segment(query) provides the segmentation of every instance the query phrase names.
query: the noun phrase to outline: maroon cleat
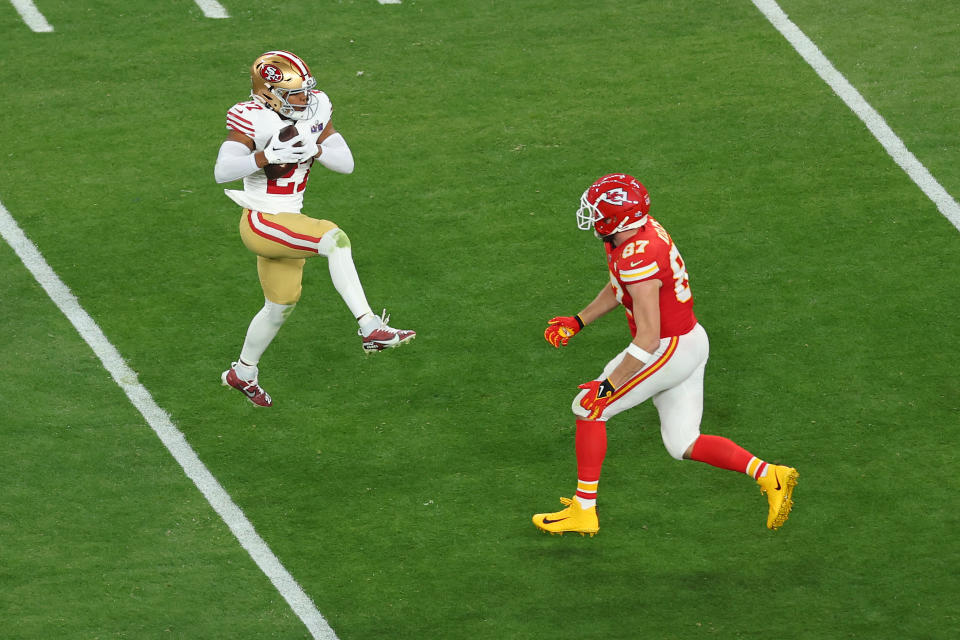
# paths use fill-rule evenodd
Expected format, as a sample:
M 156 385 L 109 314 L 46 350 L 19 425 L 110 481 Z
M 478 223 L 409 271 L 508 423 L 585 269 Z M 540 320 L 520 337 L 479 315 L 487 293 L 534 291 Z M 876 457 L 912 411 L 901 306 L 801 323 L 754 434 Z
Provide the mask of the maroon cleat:
M 257 379 L 250 381 L 242 380 L 237 374 L 235 368 L 237 362 L 233 362 L 229 370 L 223 372 L 221 376 L 223 386 L 230 386 L 242 392 L 253 404 L 263 407 L 268 407 L 272 406 L 272 400 L 269 394 L 264 391 L 258 384 Z
M 384 310 L 380 318 L 380 326 L 367 336 L 362 336 L 362 332 L 358 332 L 362 339 L 362 347 L 366 353 L 378 352 L 404 344 L 412 340 L 416 337 L 416 332 L 412 330 L 401 330 L 393 328 L 387 325 L 389 317 Z

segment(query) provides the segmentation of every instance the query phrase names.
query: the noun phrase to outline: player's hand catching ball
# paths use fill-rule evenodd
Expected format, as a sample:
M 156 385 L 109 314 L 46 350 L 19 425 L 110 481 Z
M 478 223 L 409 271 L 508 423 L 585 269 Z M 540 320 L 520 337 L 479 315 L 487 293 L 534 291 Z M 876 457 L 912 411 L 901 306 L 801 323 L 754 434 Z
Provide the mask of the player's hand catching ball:
M 289 125 L 275 132 L 263 150 L 264 156 L 269 164 L 282 164 L 298 162 L 301 158 L 302 154 L 303 138 L 295 126 Z M 298 145 L 302 149 L 297 149 Z
M 545 340 L 557 349 L 560 346 L 567 346 L 569 339 L 581 330 L 584 326 L 578 315 L 576 316 L 555 317 L 548 321 L 548 326 L 544 333 Z

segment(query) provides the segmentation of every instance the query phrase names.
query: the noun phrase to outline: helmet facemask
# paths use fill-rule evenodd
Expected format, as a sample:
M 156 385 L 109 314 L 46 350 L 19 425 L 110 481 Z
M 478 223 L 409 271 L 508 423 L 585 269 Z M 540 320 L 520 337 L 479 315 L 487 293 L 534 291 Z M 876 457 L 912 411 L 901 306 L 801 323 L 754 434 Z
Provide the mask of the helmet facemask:
M 319 100 L 312 90 L 316 85 L 315 79 L 311 77 L 304 78 L 302 89 L 289 89 L 281 87 L 273 87 L 267 85 L 269 92 L 273 94 L 279 102 L 279 107 L 274 109 L 282 116 L 294 120 L 309 120 L 317 113 L 319 106 Z M 300 94 L 306 94 L 305 104 L 290 103 L 289 97 Z

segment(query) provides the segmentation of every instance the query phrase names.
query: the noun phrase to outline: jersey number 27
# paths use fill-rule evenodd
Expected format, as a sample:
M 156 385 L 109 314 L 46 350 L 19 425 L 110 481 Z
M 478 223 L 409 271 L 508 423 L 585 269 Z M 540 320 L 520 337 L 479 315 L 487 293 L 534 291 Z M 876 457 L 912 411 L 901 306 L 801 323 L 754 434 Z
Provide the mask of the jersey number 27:
M 300 192 L 304 190 L 311 170 L 308 168 L 301 182 L 297 183 L 291 179 L 296 171 L 297 167 L 295 165 L 289 172 L 276 179 L 268 179 L 266 192 L 270 194 L 290 195 L 296 192 Z

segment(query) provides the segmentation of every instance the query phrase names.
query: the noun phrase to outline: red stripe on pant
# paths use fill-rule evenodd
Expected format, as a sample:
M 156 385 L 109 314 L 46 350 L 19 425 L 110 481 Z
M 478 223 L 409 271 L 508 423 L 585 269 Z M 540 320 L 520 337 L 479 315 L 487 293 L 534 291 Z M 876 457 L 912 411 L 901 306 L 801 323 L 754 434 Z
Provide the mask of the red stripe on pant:
M 320 237 L 312 236 L 296 232 L 286 227 L 275 222 L 269 221 L 262 217 L 261 212 L 257 211 L 250 211 L 248 215 L 248 224 L 253 232 L 259 236 L 290 248 L 300 250 L 318 253 L 317 243 L 320 241 Z M 262 230 L 258 225 L 272 229 L 298 240 L 302 240 L 304 244 L 295 244 L 276 235 L 271 234 Z M 257 223 L 255 225 L 252 217 L 256 216 Z
M 639 384 L 647 379 L 662 368 L 675 353 L 679 340 L 678 336 L 671 337 L 667 347 L 661 356 L 651 364 L 643 369 L 634 377 L 629 380 L 613 393 L 609 403 L 612 403 L 623 396 Z

